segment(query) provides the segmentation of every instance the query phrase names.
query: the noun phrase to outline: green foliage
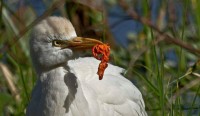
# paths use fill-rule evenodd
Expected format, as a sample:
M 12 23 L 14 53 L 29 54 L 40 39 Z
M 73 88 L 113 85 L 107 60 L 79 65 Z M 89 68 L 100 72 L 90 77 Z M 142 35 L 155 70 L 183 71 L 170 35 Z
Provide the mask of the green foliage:
M 128 70 L 124 75 L 135 84 L 142 92 L 148 114 L 154 116 L 171 116 L 192 115 L 196 115 L 200 114 L 199 106 L 200 88 L 199 83 L 194 83 L 195 81 L 199 82 L 199 65 L 198 56 L 195 55 L 187 51 L 175 44 L 170 44 L 163 41 L 156 44 L 151 44 L 159 37 L 155 30 L 145 24 L 144 30 L 139 34 L 137 35 L 132 34 L 128 35 L 131 42 L 127 48 L 123 48 L 117 45 L 113 44 L 113 39 L 108 26 L 105 22 L 106 19 L 105 12 L 100 12 L 96 10 L 88 8 L 89 6 L 82 5 L 75 3 L 68 3 L 72 8 L 65 9 L 67 17 L 71 20 L 77 31 L 78 35 L 80 35 L 99 38 L 111 45 L 111 62 Z M 0 20 L 0 47 L 1 51 L 7 45 L 9 49 L 3 50 L 0 54 L 0 61 L 6 64 L 13 75 L 13 82 L 19 93 L 21 100 L 17 101 L 14 97 L 5 80 L 4 75 L 0 72 L 0 115 L 14 115 L 19 116 L 23 115 L 30 99 L 31 93 L 36 80 L 36 76 L 30 60 L 28 44 L 29 32 L 18 41 L 12 39 L 25 27 L 27 27 L 30 22 L 36 19 L 34 15 L 27 18 L 28 14 L 34 14 L 34 9 L 26 8 L 29 10 L 24 10 L 20 18 L 16 13 L 9 12 L 9 6 L 2 6 L 7 12 L 3 14 L 1 9 L 1 16 L 3 20 Z M 173 24 L 165 29 L 165 33 L 175 38 L 179 38 L 183 41 L 188 43 L 198 48 L 199 47 L 199 40 L 193 39 L 191 40 L 187 38 L 200 38 L 200 16 L 199 14 L 200 4 L 199 0 L 183 0 L 182 2 L 184 7 L 181 28 L 174 29 Z M 196 34 L 190 31 L 189 25 L 186 23 L 186 19 L 189 8 L 194 15 L 194 22 Z M 178 62 L 174 63 L 169 62 L 164 55 L 170 50 L 174 50 L 178 58 Z M 149 0 L 142 0 L 142 6 L 144 13 L 144 17 L 148 17 L 149 13 Z M 160 10 L 164 10 L 166 7 L 164 0 Z M 190 65 L 191 60 L 193 65 Z

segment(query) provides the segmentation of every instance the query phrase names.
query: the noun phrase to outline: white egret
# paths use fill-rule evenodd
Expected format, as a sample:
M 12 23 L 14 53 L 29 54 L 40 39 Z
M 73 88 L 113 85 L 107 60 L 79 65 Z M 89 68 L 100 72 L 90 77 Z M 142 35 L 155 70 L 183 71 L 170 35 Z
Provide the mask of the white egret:
M 26 113 L 27 116 L 143 116 L 147 115 L 145 109 L 144 101 L 140 92 L 132 83 L 121 75 L 123 69 L 119 67 L 109 64 L 105 71 L 103 79 L 99 80 L 97 73 L 98 67 L 100 61 L 92 57 L 79 58 L 75 59 L 74 57 L 75 48 L 93 48 L 91 47 L 99 42 L 99 41 L 92 39 L 77 37 L 76 33 L 73 26 L 67 19 L 60 17 L 48 17 L 33 28 L 30 41 L 30 52 L 33 64 L 37 74 L 37 81 L 32 93 L 31 100 L 27 108 Z M 61 47 L 53 46 L 57 44 Z

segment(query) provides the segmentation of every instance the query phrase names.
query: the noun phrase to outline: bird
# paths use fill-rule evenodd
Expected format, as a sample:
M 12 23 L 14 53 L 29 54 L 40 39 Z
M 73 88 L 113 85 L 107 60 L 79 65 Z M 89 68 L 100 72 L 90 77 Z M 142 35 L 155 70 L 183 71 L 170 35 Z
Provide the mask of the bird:
M 124 69 L 109 63 L 104 73 L 103 79 L 99 80 L 97 73 L 98 67 L 100 61 L 92 57 L 85 57 L 77 56 L 80 50 L 85 49 L 89 49 L 93 46 L 99 43 L 100 41 L 96 39 L 88 38 L 78 37 L 72 24 L 67 18 L 55 16 L 49 16 L 34 26 L 31 33 L 29 42 L 30 46 L 30 54 L 32 61 L 33 66 L 35 70 L 37 78 L 36 83 L 34 87 L 32 92 L 30 101 L 26 109 L 26 116 L 146 116 L 145 106 L 143 98 L 141 93 L 137 87 L 130 81 L 121 74 L 125 71 Z

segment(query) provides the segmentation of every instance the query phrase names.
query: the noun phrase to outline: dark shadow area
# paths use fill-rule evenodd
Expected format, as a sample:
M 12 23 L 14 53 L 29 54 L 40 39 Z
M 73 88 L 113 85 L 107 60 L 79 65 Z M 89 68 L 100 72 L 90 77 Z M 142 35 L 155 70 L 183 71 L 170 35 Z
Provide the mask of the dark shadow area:
M 72 73 L 68 72 L 65 76 L 64 79 L 65 83 L 67 86 L 69 90 L 69 94 L 67 96 L 65 100 L 64 106 L 63 106 L 66 110 L 66 112 L 69 112 L 69 108 L 71 104 L 74 100 L 75 99 L 75 95 L 77 92 L 78 85 L 77 81 L 77 77 Z

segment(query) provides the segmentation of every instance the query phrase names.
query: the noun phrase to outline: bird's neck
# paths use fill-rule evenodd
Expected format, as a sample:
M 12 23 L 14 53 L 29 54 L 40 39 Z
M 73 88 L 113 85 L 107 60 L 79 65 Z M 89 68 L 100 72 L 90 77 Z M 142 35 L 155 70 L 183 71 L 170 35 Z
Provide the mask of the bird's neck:
M 47 81 L 53 81 L 51 82 L 60 81 L 64 81 L 64 76 L 69 72 L 62 66 L 58 66 L 58 67 L 45 71 L 43 71 L 39 73 L 38 74 L 39 80 L 43 83 L 45 83 Z
M 47 113 L 48 112 L 54 112 L 52 113 L 59 112 L 63 112 L 65 113 L 69 111 L 69 108 L 73 102 L 80 101 L 85 102 L 86 105 L 87 103 L 87 102 L 84 95 L 83 94 L 83 89 L 80 82 L 74 74 L 69 72 L 66 68 L 62 67 L 58 67 L 56 68 L 43 73 L 40 75 L 40 79 L 42 87 L 40 88 L 41 90 L 41 94 L 40 99 L 42 99 L 48 103 L 41 104 L 45 107 Z M 81 105 L 78 107 L 83 108 L 86 106 L 81 106 Z M 76 103 L 74 104 L 78 104 L 80 103 Z M 79 100 L 74 100 L 77 99 Z
M 41 74 L 39 78 L 39 82 L 40 81 L 42 86 L 41 90 L 42 88 L 42 94 L 45 96 L 43 97 L 54 96 L 54 98 L 48 98 L 46 99 L 51 99 L 55 100 L 55 102 L 63 99 L 64 100 L 62 97 L 66 97 L 69 92 L 69 88 L 66 83 L 66 79 L 67 79 L 68 72 L 65 68 L 61 66 L 62 67 L 58 67 L 54 69 L 50 70 L 46 72 L 41 73 Z

